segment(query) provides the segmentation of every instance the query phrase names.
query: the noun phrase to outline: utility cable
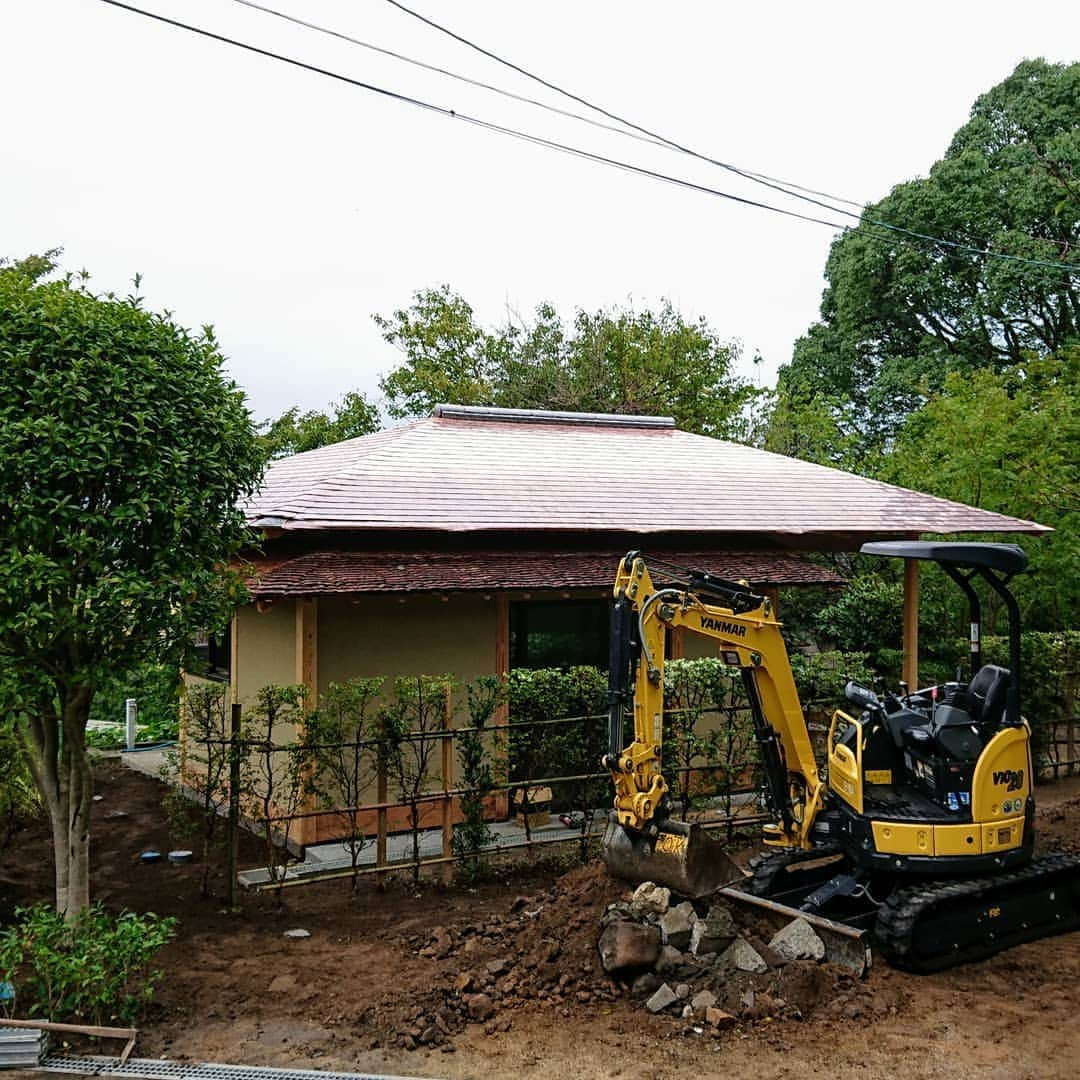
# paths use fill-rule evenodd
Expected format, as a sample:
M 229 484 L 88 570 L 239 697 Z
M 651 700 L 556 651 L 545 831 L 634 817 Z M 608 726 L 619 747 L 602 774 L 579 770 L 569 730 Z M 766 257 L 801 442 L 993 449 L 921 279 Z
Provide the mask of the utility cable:
M 852 226 L 780 207 L 664 173 L 489 121 L 370 83 L 197 26 L 116 0 L 101 0 L 104 4 L 225 44 L 363 89 L 380 96 L 536 145 L 621 170 L 787 217 L 821 225 L 840 231 L 850 230 Z M 1064 264 L 996 253 L 927 236 L 920 238 L 993 257 L 1074 273 L 1080 273 Z M 825 206 L 827 210 L 840 213 L 836 208 Z
M 800 220 L 823 225 L 839 230 L 849 228 L 844 224 L 796 212 L 650 169 L 496 123 L 373 84 L 191 24 L 187 23 L 116 0 L 101 0 L 104 4 L 225 44 L 366 90 L 380 96 L 530 143 L 635 174 Z
M 631 121 L 504 58 L 409 7 L 400 0 L 385 0 L 393 7 L 501 65 L 617 123 L 690 156 L 719 167 L 747 179 L 832 212 L 857 219 L 898 234 L 968 253 L 1035 266 L 1065 271 L 1069 275 L 1080 274 L 1080 268 L 1064 263 L 1013 255 L 930 235 L 882 220 L 869 217 L 864 212 L 854 213 L 803 193 L 811 190 L 759 173 L 749 171 L 697 151 L 650 129 Z M 823 198 L 855 205 L 852 201 L 824 194 Z

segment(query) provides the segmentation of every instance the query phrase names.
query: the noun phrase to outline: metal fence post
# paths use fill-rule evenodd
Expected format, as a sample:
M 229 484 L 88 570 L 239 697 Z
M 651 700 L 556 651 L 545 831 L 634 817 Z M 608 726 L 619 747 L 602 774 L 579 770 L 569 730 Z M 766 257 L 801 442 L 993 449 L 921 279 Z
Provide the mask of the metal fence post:
M 441 767 L 444 798 L 442 804 L 442 856 L 446 859 L 452 858 L 453 850 L 453 799 L 450 793 L 452 789 L 454 736 L 451 731 L 453 724 L 453 707 L 451 686 L 447 685 L 445 693 L 445 707 L 443 719 L 443 730 Z M 443 879 L 447 882 L 453 881 L 453 862 L 443 863 Z
M 229 793 L 227 849 L 228 853 L 227 864 L 228 881 L 227 886 L 227 903 L 230 908 L 237 906 L 237 882 L 240 810 L 241 760 L 241 718 L 242 706 L 238 703 L 232 703 L 230 713 L 229 759 Z

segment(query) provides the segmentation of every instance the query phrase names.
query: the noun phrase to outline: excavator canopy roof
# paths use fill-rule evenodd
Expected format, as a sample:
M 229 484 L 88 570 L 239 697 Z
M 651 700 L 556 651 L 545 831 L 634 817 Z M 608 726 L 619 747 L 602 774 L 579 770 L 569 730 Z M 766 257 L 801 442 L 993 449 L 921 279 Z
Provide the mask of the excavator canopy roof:
M 927 560 L 962 567 L 979 567 L 997 570 L 1010 575 L 1022 572 L 1027 568 L 1028 560 L 1025 552 L 1019 545 L 1000 543 L 911 541 L 865 542 L 859 552 L 872 555 Z

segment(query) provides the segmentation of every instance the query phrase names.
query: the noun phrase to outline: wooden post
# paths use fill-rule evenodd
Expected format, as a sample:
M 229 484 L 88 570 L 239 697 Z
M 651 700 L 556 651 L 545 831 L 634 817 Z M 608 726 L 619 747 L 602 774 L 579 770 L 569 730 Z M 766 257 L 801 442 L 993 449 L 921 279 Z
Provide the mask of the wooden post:
M 683 659 L 685 655 L 685 644 L 684 629 L 680 626 L 669 631 L 668 659 L 673 660 Z
M 318 683 L 317 662 L 318 630 L 318 602 L 316 597 L 297 597 L 295 611 L 295 682 L 308 688 L 302 707 L 302 716 L 310 714 L 317 706 Z M 305 845 L 315 842 L 317 835 L 318 817 L 311 816 L 299 819 L 298 843 Z M 309 812 L 315 809 L 314 795 L 310 793 L 302 798 L 299 805 L 301 812 Z M 296 738 L 298 742 L 304 735 L 304 727 L 302 719 L 296 727 Z
M 779 589 L 775 586 L 764 588 L 763 592 L 771 602 L 773 618 L 779 619 Z
M 441 771 L 444 796 L 442 803 L 442 856 L 448 860 L 453 856 L 453 798 L 450 794 L 453 788 L 453 761 L 454 739 L 452 735 L 447 734 L 442 737 Z M 448 733 L 453 726 L 453 705 L 451 688 L 447 685 L 445 695 L 445 707 L 443 719 L 443 730 Z M 443 880 L 449 884 L 453 878 L 453 862 L 445 862 L 442 867 Z
M 235 704 L 240 701 L 238 676 L 239 638 L 239 621 L 238 612 L 233 615 L 231 622 L 230 641 L 230 703 Z
M 237 908 L 237 881 L 240 809 L 241 761 L 241 705 L 237 702 L 233 702 L 230 709 L 229 776 L 229 799 L 227 825 L 228 832 L 227 903 L 228 908 Z
M 918 664 L 919 634 L 919 604 L 920 582 L 918 560 L 905 558 L 904 567 L 903 640 L 903 679 L 913 693 L 919 686 Z

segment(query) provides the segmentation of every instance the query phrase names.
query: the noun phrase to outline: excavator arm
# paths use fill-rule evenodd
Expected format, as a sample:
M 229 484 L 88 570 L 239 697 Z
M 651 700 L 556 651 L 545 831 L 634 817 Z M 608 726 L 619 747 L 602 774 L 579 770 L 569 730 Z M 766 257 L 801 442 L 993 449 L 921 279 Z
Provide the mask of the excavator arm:
M 602 764 L 611 772 L 616 791 L 614 808 L 621 827 L 657 839 L 670 804 L 662 771 L 664 672 L 667 633 L 680 628 L 718 642 L 724 660 L 742 671 L 764 773 L 766 798 L 775 823 L 766 829 L 766 843 L 776 846 L 810 848 L 809 834 L 822 803 L 824 793 L 778 621 L 768 598 L 752 593 L 744 583 L 727 581 L 702 572 L 663 567 L 678 583 L 657 588 L 641 553 L 631 551 L 621 562 L 614 587 L 609 678 L 609 747 Z M 626 712 L 632 712 L 634 739 L 623 746 Z

